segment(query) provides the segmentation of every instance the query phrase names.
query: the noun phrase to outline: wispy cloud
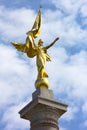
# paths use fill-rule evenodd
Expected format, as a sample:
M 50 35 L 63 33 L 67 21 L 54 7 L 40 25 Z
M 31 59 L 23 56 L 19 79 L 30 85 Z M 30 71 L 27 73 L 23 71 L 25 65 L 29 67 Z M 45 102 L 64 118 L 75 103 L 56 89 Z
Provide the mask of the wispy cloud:
M 86 115 L 87 117 L 87 103 L 86 101 L 82 108 L 84 115 Z
M 31 28 L 30 25 L 32 26 L 32 23 L 35 17 L 35 12 L 32 10 L 24 8 L 17 9 L 13 10 L 8 8 L 6 8 L 3 6 L 1 6 L 0 9 L 0 18 L 1 16 L 0 25 L 0 33 L 1 33 L 0 35 L 2 36 L 1 39 L 2 40 L 6 42 L 6 41 L 11 40 L 19 39 L 19 38 L 23 40 L 23 39 L 25 35 L 28 30 L 29 29 Z M 6 40 L 5 38 L 6 36 Z
M 20 129 L 23 130 L 28 128 L 29 126 L 29 122 L 24 120 L 20 120 L 20 115 L 19 117 L 18 111 L 26 104 L 22 102 L 22 106 L 20 103 L 20 105 L 10 106 L 8 110 L 7 108 L 5 112 L 4 111 L 3 119 L 0 121 L 5 124 L 6 124 L 4 128 L 2 129 L 5 130 L 10 130 L 8 129 L 16 130 Z
M 57 8 L 57 12 L 61 12 L 62 13 L 61 17 L 62 15 L 61 20 L 59 17 L 61 16 L 59 15 L 60 16 L 55 18 L 57 18 L 56 22 L 54 18 L 54 22 L 58 23 L 59 24 L 52 23 L 52 25 L 56 25 L 58 32 L 59 30 L 60 37 L 65 41 L 65 45 L 66 43 L 71 46 L 77 44 L 78 44 L 78 47 L 81 43 L 83 47 L 83 43 L 84 44 L 84 46 L 87 41 L 87 37 L 86 39 L 87 31 L 81 27 L 83 27 L 83 25 L 84 23 L 86 27 L 87 26 L 85 21 L 87 21 L 86 18 L 87 17 L 84 17 L 86 14 L 84 10 L 86 10 L 87 2 L 86 0 L 82 1 L 83 0 L 77 0 L 77 2 L 72 0 L 64 0 L 66 1 L 60 0 L 52 0 L 52 2 Z M 49 15 L 48 18 L 49 20 L 49 17 L 52 15 Z M 83 40 L 84 38 L 84 42 Z M 52 30 L 51 31 L 52 33 Z
M 19 58 L 15 50 L 12 49 L 12 48 L 5 45 L 0 45 L 0 58 L 1 56 L 0 61 L 0 89 L 1 89 L 0 93 L 1 97 L 0 105 L 1 107 L 3 103 L 6 104 L 13 103 L 13 99 L 15 104 L 16 103 L 20 101 L 23 97 L 23 96 L 28 94 L 31 93 L 32 89 L 32 86 L 30 90 L 29 88 L 31 85 L 32 84 L 33 86 L 32 80 L 34 75 L 32 74 L 32 79 L 28 78 L 31 76 L 28 74 L 34 73 L 33 72 L 34 71 L 33 68 L 31 73 L 31 70 L 29 66 L 28 66 L 26 62 L 24 62 L 24 60 Z M 3 96 L 3 92 L 4 94 L 6 96 Z M 10 102 L 9 100 L 10 98 Z M 26 91 L 27 90 L 29 91 Z
M 34 88 L 34 84 L 33 84 L 35 80 L 34 77 L 35 76 L 34 71 L 35 71 L 32 62 L 30 62 L 30 65 L 32 65 L 32 69 L 31 66 L 30 68 L 27 62 L 22 59 L 19 58 L 15 50 L 12 48 L 2 44 L 0 46 L 0 98 L 1 96 L 0 105 L 0 109 L 2 113 L 2 117 L 1 122 L 3 124 L 5 124 L 3 128 L 3 130 L 16 129 L 16 130 L 21 129 L 21 130 L 27 128 L 28 128 L 28 123 L 20 119 L 18 112 L 26 103 L 27 105 L 27 100 L 29 101 L 31 100 L 32 92 Z M 31 72 L 32 74 L 32 78 L 30 78 L 31 76 Z
M 62 119 L 69 122 L 70 121 L 71 121 L 76 118 L 75 116 L 78 111 L 78 108 L 74 107 L 69 107 L 67 113 L 66 113 L 60 118 Z

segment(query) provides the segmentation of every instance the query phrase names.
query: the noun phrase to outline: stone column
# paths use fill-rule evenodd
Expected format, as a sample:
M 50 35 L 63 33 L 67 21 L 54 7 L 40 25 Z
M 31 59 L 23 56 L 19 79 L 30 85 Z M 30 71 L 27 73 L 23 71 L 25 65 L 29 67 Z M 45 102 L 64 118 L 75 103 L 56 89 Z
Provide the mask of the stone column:
M 60 102 L 58 102 L 54 99 L 53 95 L 53 91 L 46 88 L 38 88 L 32 95 L 32 101 L 28 104 L 21 110 L 20 111 L 19 113 L 21 118 L 25 119 L 30 121 L 30 130 L 59 130 L 58 121 L 58 120 L 60 117 L 61 116 L 67 111 L 67 105 Z

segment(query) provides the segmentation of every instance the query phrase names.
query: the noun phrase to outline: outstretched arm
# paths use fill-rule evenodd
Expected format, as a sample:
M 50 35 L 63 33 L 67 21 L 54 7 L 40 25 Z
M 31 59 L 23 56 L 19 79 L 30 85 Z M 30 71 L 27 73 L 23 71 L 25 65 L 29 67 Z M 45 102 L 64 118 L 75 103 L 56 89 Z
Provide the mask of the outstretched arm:
M 51 44 L 43 48 L 46 49 L 47 49 L 54 45 L 54 43 L 58 40 L 60 39 L 58 38 L 56 38 Z

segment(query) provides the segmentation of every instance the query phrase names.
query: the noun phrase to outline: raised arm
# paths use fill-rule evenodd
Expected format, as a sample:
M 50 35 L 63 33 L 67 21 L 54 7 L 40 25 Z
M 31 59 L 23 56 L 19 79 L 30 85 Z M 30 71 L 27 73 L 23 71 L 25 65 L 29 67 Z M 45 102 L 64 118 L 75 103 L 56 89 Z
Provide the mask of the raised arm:
M 44 48 L 44 49 L 48 49 L 52 46 L 53 46 L 56 41 L 60 39 L 58 38 L 56 38 L 51 44 L 45 47 Z

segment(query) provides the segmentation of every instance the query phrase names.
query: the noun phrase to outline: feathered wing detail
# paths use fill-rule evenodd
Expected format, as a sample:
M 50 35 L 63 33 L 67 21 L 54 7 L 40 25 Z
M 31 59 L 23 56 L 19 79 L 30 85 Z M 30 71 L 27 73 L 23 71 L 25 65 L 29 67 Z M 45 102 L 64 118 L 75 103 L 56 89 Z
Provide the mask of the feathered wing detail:
M 26 52 L 26 48 L 25 50 L 26 45 L 24 44 L 19 43 L 15 42 L 12 42 L 12 44 L 17 50 L 22 52 Z
M 31 38 L 30 36 L 26 38 L 26 43 L 24 44 L 19 43 L 15 42 L 12 42 L 12 45 L 19 51 L 26 53 L 29 58 L 31 58 L 35 56 L 36 56 L 36 52 L 32 44 L 32 36 Z

